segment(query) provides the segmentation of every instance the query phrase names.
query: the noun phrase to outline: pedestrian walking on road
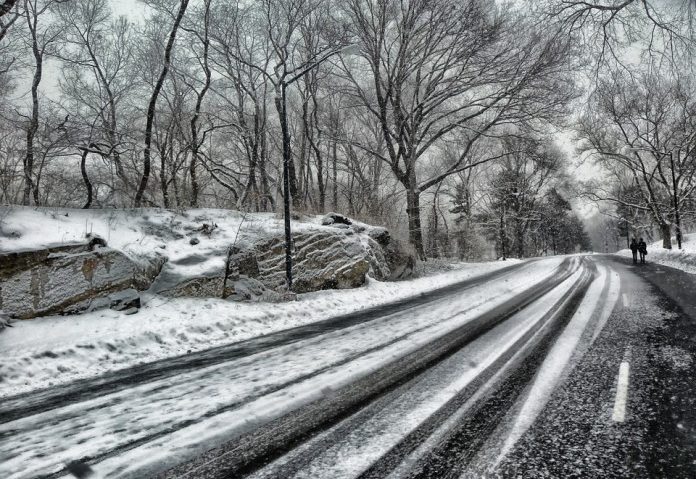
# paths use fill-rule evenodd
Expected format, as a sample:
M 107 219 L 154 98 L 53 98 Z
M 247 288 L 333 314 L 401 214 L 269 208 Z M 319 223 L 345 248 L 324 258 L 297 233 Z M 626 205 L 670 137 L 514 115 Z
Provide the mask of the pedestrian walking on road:
M 641 264 L 645 264 L 645 257 L 647 254 L 647 245 L 643 238 L 641 237 L 638 244 L 638 251 L 640 255 L 640 260 Z
M 638 244 L 635 238 L 633 238 L 630 244 L 630 249 L 632 253 L 633 260 L 633 264 L 637 264 L 638 256 L 637 258 L 638 248 Z

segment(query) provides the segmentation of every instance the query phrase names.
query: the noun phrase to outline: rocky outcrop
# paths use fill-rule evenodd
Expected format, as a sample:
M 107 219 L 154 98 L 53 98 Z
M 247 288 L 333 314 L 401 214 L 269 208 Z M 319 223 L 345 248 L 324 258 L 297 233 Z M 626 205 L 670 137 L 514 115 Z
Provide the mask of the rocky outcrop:
M 276 301 L 281 297 L 255 278 L 259 275 L 258 263 L 254 251 L 244 251 L 234 246 L 228 249 L 226 265 L 194 277 L 185 277 L 166 267 L 153 283 L 149 291 L 167 297 L 215 297 L 234 300 L 269 301 Z M 204 262 L 207 258 L 197 255 L 183 258 L 171 265 L 184 264 L 191 265 Z
M 120 291 L 118 291 L 107 296 L 98 297 L 91 300 L 88 310 L 91 311 L 101 309 L 109 308 L 116 311 L 135 312 L 141 307 L 141 300 L 140 295 L 137 290 L 130 288 Z
M 300 293 L 328 289 L 341 289 L 357 287 L 364 283 L 366 275 L 370 269 L 369 251 L 361 245 L 359 238 L 351 238 L 343 232 L 317 231 L 293 234 L 293 292 Z M 256 278 L 269 289 L 280 290 L 285 286 L 285 247 L 283 238 L 273 238 L 252 246 L 256 256 L 259 271 Z
M 300 293 L 328 289 L 344 289 L 358 287 L 364 283 L 368 274 L 380 280 L 402 279 L 412 275 L 416 257 L 410 253 L 383 228 L 375 228 L 354 222 L 348 218 L 338 219 L 336 214 L 326 215 L 321 222 L 331 227 L 315 231 L 295 233 L 293 237 L 293 292 Z M 257 279 L 267 290 L 282 291 L 285 285 L 285 243 L 282 237 L 274 237 L 248 246 L 245 250 L 238 249 L 230 257 L 230 267 L 237 276 Z
M 374 228 L 331 213 L 321 223 L 328 223 L 330 227 L 297 232 L 293 234 L 293 293 L 301 293 L 329 289 L 346 289 L 360 286 L 365 283 L 367 275 L 383 280 L 401 279 L 411 275 L 416 259 L 383 228 Z M 166 267 L 153 285 L 151 291 L 166 296 L 216 297 L 251 300 L 277 300 L 285 289 L 286 282 L 285 263 L 285 242 L 282 236 L 270 236 L 241 246 L 235 245 L 228 250 L 226 266 L 194 278 L 178 276 Z M 187 265 L 203 262 L 206 258 L 194 255 L 178 261 Z
M 245 276 L 236 276 L 231 275 L 226 278 L 223 270 L 194 278 L 180 278 L 179 282 L 172 278 L 168 278 L 166 288 L 163 283 L 158 283 L 152 291 L 166 297 L 194 297 L 205 298 L 210 297 L 244 301 L 277 301 L 281 298 L 277 292 L 270 290 L 262 283 L 256 279 Z
M 408 278 L 412 275 L 416 264 L 416 256 L 411 252 L 399 241 L 391 237 L 390 233 L 386 228 L 378 227 L 371 227 L 367 232 L 368 236 L 379 244 L 383 252 L 384 258 L 389 270 L 388 274 L 378 279 L 391 280 L 396 280 Z
M 207 229 L 197 228 L 194 233 L 203 237 L 184 255 L 176 255 L 165 266 L 165 258 L 157 250 L 150 259 L 134 259 L 117 250 L 106 246 L 106 241 L 96 235 L 88 237 L 87 242 L 37 250 L 0 254 L 0 308 L 8 317 L 21 319 L 54 314 L 67 314 L 106 308 L 132 313 L 140 307 L 140 290 L 169 297 L 215 297 L 235 300 L 274 301 L 291 298 L 293 294 L 320 290 L 353 288 L 364 284 L 368 275 L 380 280 L 395 280 L 407 277 L 413 272 L 415 257 L 384 228 L 370 226 L 336 213 L 330 213 L 321 219 L 322 226 L 315 225 L 299 227 L 293 235 L 293 293 L 286 292 L 285 259 L 285 244 L 283 235 L 264 232 L 246 236 L 236 245 L 229 247 L 218 245 L 212 248 L 206 240 L 217 227 L 213 224 Z M 166 243 L 159 247 L 166 254 Z
M 349 226 L 353 224 L 353 221 L 349 218 L 343 215 L 336 213 L 331 212 L 327 214 L 323 217 L 321 221 L 322 225 L 326 226 L 333 225 L 337 225 L 341 224 Z
M 30 318 L 44 315 L 72 313 L 91 308 L 93 301 L 113 293 L 133 288 L 142 289 L 143 284 L 151 282 L 163 263 L 162 259 L 156 259 L 141 265 L 131 260 L 121 252 L 107 247 L 95 247 L 92 240 L 86 244 L 76 244 L 38 250 L 0 254 L 0 307 L 8 316 L 16 318 Z
M 0 331 L 8 327 L 12 327 L 11 320 L 8 315 L 7 315 L 2 311 L 0 311 Z

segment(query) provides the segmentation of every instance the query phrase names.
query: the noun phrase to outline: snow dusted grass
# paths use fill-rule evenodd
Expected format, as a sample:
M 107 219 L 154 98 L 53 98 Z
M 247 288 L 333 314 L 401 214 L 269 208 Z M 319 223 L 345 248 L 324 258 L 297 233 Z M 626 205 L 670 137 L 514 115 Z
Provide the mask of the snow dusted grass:
M 696 234 L 684 235 L 681 250 L 677 248 L 676 240 L 673 239 L 673 250 L 667 250 L 662 247 L 662 240 L 648 245 L 648 254 L 646 258 L 647 262 L 657 263 L 693 274 L 696 274 Z M 615 253 L 629 258 L 632 256 L 630 249 L 625 249 Z
M 231 343 L 391 302 L 448 285 L 507 266 L 507 261 L 475 264 L 458 264 L 455 270 L 446 273 L 399 282 L 380 282 L 370 279 L 365 286 L 352 290 L 331 290 L 299 295 L 297 301 L 285 303 L 241 303 L 212 298 L 205 299 L 187 298 L 170 299 L 152 295 L 144 295 L 144 307 L 137 314 L 130 316 L 109 309 L 68 317 L 57 316 L 17 322 L 0 334 L 0 350 L 4 359 L 0 364 L 0 397 L 5 397 L 148 362 Z

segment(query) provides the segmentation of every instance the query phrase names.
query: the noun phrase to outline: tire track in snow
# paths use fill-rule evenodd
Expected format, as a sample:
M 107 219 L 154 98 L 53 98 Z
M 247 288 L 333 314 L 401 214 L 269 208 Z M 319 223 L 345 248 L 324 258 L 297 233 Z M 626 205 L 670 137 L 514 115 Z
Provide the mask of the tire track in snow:
M 15 420 L 22 417 L 58 408 L 76 401 L 83 401 L 133 387 L 141 384 L 241 358 L 306 339 L 369 322 L 382 319 L 390 315 L 433 302 L 453 294 L 460 293 L 477 286 L 512 274 L 532 263 L 528 262 L 516 264 L 420 295 L 416 297 L 398 301 L 366 310 L 357 311 L 353 313 L 231 344 L 189 354 L 160 360 L 112 372 L 99 377 L 80 380 L 67 384 L 4 398 L 0 406 L 0 424 Z

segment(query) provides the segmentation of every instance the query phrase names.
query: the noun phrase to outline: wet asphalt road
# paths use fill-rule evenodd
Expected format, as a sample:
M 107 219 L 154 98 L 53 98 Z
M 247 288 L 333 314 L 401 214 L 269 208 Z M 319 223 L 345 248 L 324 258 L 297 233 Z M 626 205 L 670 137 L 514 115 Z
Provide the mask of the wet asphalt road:
M 544 412 L 492 475 L 496 477 L 613 478 L 696 478 L 696 371 L 693 360 L 696 353 L 696 276 L 659 265 L 632 265 L 630 260 L 608 256 L 594 258 L 618 272 L 621 279 L 621 297 L 602 332 L 563 383 L 554 393 Z M 612 420 L 619 368 L 622 360 L 631 364 L 625 423 Z M 470 477 L 477 477 L 481 471 L 469 470 Z

